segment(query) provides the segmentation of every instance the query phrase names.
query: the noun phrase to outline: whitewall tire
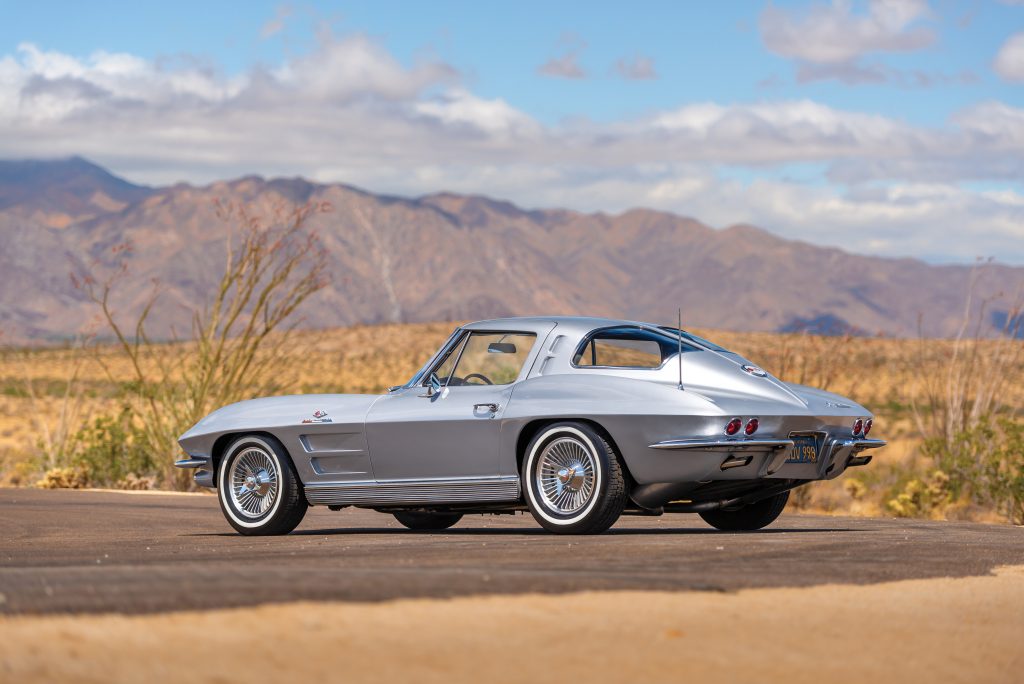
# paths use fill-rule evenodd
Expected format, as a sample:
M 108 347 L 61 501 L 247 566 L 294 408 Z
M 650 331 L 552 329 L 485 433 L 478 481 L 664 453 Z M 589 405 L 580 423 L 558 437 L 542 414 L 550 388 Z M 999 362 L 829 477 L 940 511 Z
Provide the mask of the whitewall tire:
M 617 521 L 627 502 L 625 481 L 618 455 L 607 439 L 593 427 L 586 423 L 566 421 L 547 426 L 540 430 L 527 447 L 522 466 L 521 479 L 528 507 L 539 524 L 549 531 L 567 534 L 597 534 L 605 531 Z
M 234 529 L 244 535 L 277 535 L 290 533 L 301 521 L 308 507 L 302 488 L 286 450 L 280 442 L 272 437 L 260 435 L 246 435 L 234 441 L 225 451 L 219 463 L 217 482 L 218 499 L 224 516 Z

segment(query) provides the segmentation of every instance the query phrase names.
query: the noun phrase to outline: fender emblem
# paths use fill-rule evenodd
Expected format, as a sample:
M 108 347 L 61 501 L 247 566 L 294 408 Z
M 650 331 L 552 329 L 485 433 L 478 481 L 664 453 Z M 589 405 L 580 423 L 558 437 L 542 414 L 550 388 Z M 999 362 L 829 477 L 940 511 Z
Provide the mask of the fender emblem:
M 312 418 L 307 418 L 302 420 L 302 424 L 317 423 L 331 423 L 332 419 L 327 416 L 327 412 L 323 410 L 315 410 Z

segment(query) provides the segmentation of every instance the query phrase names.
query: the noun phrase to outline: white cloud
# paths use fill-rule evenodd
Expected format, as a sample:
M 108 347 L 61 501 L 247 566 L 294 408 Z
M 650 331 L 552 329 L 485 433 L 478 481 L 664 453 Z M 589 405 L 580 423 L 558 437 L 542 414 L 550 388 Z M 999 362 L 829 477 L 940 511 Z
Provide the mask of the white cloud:
M 993 67 L 998 74 L 1003 78 L 1010 81 L 1024 81 L 1024 31 L 1013 35 L 1002 45 L 994 60 Z
M 433 118 L 445 125 L 457 126 L 464 125 L 484 133 L 505 137 L 517 134 L 532 138 L 540 134 L 542 128 L 527 115 L 517 110 L 501 99 L 486 100 L 479 98 L 460 88 L 455 88 L 432 100 L 417 102 L 413 105 L 415 111 L 427 117 Z
M 834 79 L 849 85 L 872 84 L 892 82 L 901 87 L 927 87 L 936 82 L 960 81 L 971 76 L 963 74 L 953 75 L 918 72 L 907 74 L 883 64 L 863 62 L 865 57 L 885 53 L 917 51 L 935 42 L 935 33 L 928 27 L 919 24 L 931 14 L 926 0 L 869 0 L 866 13 L 855 13 L 853 3 L 848 0 L 833 0 L 831 5 L 817 4 L 801 14 L 770 5 L 762 12 L 759 23 L 762 40 L 769 51 L 794 60 L 797 66 L 797 81 L 804 82 Z
M 324 39 L 312 53 L 236 76 L 185 60 L 160 65 L 131 55 L 99 52 L 82 58 L 23 44 L 15 54 L 0 57 L 0 157 L 87 156 L 141 182 L 209 181 L 251 173 L 306 176 L 321 181 L 347 182 L 380 192 L 420 194 L 443 190 L 484 193 L 528 205 L 616 211 L 635 206 L 650 206 L 691 215 L 717 225 L 745 222 L 766 226 L 783 235 L 843 246 L 855 235 L 871 251 L 954 259 L 989 253 L 1024 263 L 1024 220 L 1020 181 L 1024 174 L 1024 109 L 989 101 L 960 111 L 943 126 L 917 127 L 894 118 L 834 108 L 809 100 L 741 104 L 695 103 L 633 119 L 602 123 L 580 120 L 545 126 L 504 99 L 475 95 L 454 68 L 433 60 L 404 65 L 373 40 L 357 35 Z M 785 168 L 803 163 L 819 167 L 811 183 L 787 178 Z M 964 181 L 983 181 L 983 189 L 971 189 Z
M 760 28 L 763 41 L 768 49 L 780 55 L 818 64 L 836 64 L 849 62 L 869 53 L 918 50 L 931 44 L 935 38 L 932 30 L 912 25 L 928 14 L 928 4 L 923 0 L 871 0 L 868 5 L 868 14 L 863 16 L 855 14 L 849 0 L 836 0 L 830 5 L 816 5 L 805 15 L 799 17 L 775 6 L 768 6 L 760 17 Z

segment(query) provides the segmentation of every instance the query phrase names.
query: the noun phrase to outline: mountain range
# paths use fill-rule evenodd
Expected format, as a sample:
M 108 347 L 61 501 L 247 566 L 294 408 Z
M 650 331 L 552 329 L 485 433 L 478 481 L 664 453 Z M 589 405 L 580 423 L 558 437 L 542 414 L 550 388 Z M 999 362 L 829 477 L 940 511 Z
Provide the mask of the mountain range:
M 127 281 L 113 301 L 118 312 L 129 317 L 143 305 L 155 280 L 163 292 L 151 316 L 151 332 L 158 336 L 188 328 L 192 308 L 204 302 L 222 272 L 228 226 L 216 217 L 216 200 L 242 202 L 261 210 L 278 202 L 328 201 L 333 210 L 313 217 L 309 226 L 319 234 L 329 261 L 331 284 L 311 298 L 300 311 L 304 327 L 328 327 L 362 323 L 461 320 L 527 314 L 591 314 L 671 323 L 681 306 L 685 326 L 743 330 L 870 334 L 952 336 L 961 327 L 969 291 L 983 330 L 991 335 L 1013 314 L 1009 303 L 1024 286 L 1024 268 L 1001 265 L 933 265 L 911 258 L 880 258 L 784 239 L 747 224 L 716 230 L 695 219 L 643 208 L 613 215 L 558 209 L 527 210 L 492 198 L 445 193 L 409 198 L 373 194 L 347 185 L 252 176 L 200 186 L 145 187 L 131 183 L 82 158 L 0 162 L 0 341 L 57 341 L 94 326 L 96 310 L 68 275 L 110 265 L 112 247 L 127 242 L 133 246 Z

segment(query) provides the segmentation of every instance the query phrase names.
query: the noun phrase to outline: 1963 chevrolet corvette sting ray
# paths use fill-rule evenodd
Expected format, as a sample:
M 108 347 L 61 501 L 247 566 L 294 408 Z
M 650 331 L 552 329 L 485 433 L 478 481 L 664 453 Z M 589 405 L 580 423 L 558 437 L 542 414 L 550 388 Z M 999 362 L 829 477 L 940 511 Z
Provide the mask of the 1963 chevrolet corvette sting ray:
M 863 452 L 886 443 L 869 437 L 873 416 L 854 401 L 828 392 L 782 382 L 740 356 L 677 328 L 618 320 L 554 317 L 490 320 L 460 327 L 412 379 L 382 395 L 312 395 L 273 397 L 240 402 L 213 412 L 179 438 L 187 457 L 176 465 L 195 469 L 195 482 L 216 489 L 227 521 L 243 535 L 286 534 L 300 523 L 309 505 L 361 507 L 392 514 L 407 528 L 432 531 L 453 526 L 464 514 L 530 512 L 542 527 L 557 533 L 586 534 L 606 531 L 623 514 L 696 513 L 721 530 L 755 530 L 770 524 L 783 510 L 791 489 L 816 480 L 833 478 L 872 459 Z

